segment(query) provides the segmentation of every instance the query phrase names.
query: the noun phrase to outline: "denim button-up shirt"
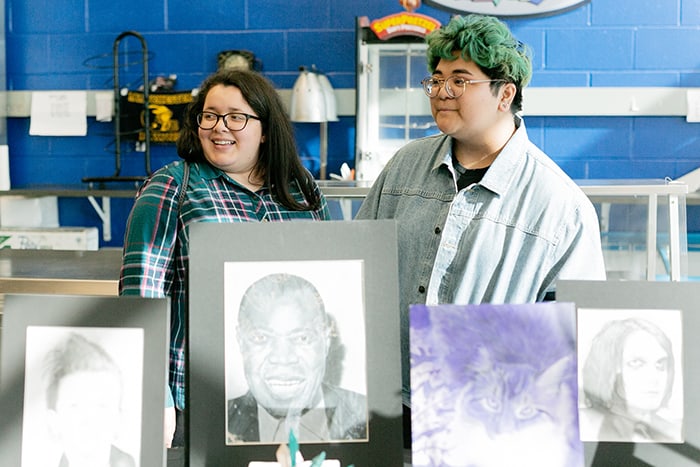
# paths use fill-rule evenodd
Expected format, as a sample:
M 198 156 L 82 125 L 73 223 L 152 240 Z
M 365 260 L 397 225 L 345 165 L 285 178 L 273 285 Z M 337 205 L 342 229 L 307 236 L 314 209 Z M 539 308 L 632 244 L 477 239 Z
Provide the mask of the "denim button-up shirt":
M 557 279 L 605 280 L 605 272 L 597 214 L 591 202 L 577 185 L 548 157 L 530 142 L 523 122 L 516 117 L 518 128 L 479 183 L 457 191 L 456 176 L 452 163 L 452 138 L 443 134 L 410 142 L 392 158 L 373 185 L 357 215 L 357 219 L 396 219 L 398 223 L 400 303 L 405 401 L 410 393 L 409 385 L 408 307 L 412 304 L 434 304 L 523 303 L 543 300 L 547 292 L 553 291 Z

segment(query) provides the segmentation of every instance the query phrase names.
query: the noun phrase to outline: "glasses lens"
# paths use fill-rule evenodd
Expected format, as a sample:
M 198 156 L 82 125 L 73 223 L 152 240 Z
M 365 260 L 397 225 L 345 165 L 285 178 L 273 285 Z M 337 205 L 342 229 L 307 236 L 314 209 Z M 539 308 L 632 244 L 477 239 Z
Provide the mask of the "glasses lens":
M 197 115 L 197 123 L 200 128 L 206 130 L 212 130 L 218 123 L 220 118 L 224 120 L 224 124 L 230 131 L 237 131 L 242 130 L 246 126 L 248 119 L 247 114 L 237 113 L 231 113 L 224 115 L 220 115 L 210 112 L 203 112 Z
M 224 117 L 224 121 L 227 128 L 232 131 L 238 131 L 243 129 L 246 125 L 248 119 L 246 115 L 241 113 L 229 113 Z
M 203 129 L 208 130 L 214 128 L 218 122 L 219 116 L 216 114 L 208 112 L 203 112 L 197 115 L 197 122 L 199 127 Z
M 461 96 L 464 92 L 467 83 L 465 79 L 458 76 L 449 76 L 445 81 L 445 89 L 448 95 L 453 98 L 457 98 Z
M 425 93 L 430 97 L 434 97 L 438 94 L 439 90 L 439 81 L 435 78 L 429 78 L 422 79 L 422 83 Z

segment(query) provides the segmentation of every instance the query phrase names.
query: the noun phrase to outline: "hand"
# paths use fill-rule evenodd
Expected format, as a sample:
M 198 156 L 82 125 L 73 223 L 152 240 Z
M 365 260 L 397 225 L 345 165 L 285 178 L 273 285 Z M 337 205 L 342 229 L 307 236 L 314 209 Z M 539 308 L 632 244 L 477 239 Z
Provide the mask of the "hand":
M 287 444 L 280 444 L 276 452 L 276 459 L 280 466 L 281 467 L 291 467 L 291 457 L 289 448 Z
M 173 407 L 166 407 L 164 415 L 164 439 L 166 448 L 171 448 L 174 435 L 176 427 L 176 413 L 174 405 Z
M 291 460 L 291 455 L 289 447 L 287 444 L 280 444 L 276 452 L 276 460 L 280 467 L 293 467 Z M 326 459 L 326 454 L 324 450 L 321 453 L 312 459 L 310 467 L 321 467 Z M 297 452 L 295 465 L 300 466 L 304 461 L 304 459 L 300 452 Z M 352 464 L 348 467 L 354 467 Z

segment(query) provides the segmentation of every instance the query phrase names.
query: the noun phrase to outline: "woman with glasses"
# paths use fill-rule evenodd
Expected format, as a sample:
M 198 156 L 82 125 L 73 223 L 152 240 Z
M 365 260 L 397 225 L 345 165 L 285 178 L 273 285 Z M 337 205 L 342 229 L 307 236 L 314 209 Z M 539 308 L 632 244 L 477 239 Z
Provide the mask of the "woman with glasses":
M 441 134 L 412 141 L 395 154 L 374 183 L 356 218 L 361 219 L 398 219 L 404 404 L 410 404 L 408 305 L 448 303 L 462 304 L 534 302 L 552 298 L 557 279 L 605 279 L 605 272 L 596 210 L 581 189 L 548 157 L 529 140 L 523 119 L 518 115 L 522 107 L 523 89 L 530 81 L 532 70 L 529 52 L 511 33 L 505 24 L 494 17 L 472 15 L 453 17 L 449 23 L 427 35 L 427 61 L 431 75 L 422 81 L 434 119 Z
M 139 190 L 127 223 L 119 288 L 120 294 L 160 298 L 171 297 L 170 391 L 179 417 L 173 445 L 182 444 L 181 418 L 185 405 L 185 374 L 184 363 L 186 292 L 186 282 L 188 259 L 188 236 L 186 227 L 195 222 L 261 222 L 265 221 L 330 220 L 330 214 L 324 197 L 310 173 L 303 167 L 297 152 L 291 124 L 277 92 L 268 80 L 256 72 L 236 70 L 223 70 L 215 73 L 205 80 L 193 102 L 187 108 L 177 146 L 178 155 L 184 160 L 167 165 L 154 173 Z M 166 426 L 166 445 L 171 434 Z

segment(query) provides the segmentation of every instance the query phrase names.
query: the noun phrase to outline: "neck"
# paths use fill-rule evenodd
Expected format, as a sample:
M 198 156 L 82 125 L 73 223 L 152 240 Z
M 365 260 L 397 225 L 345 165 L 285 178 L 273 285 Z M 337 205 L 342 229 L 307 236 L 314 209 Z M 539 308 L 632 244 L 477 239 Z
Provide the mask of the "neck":
M 461 166 L 468 170 L 473 170 L 488 167 L 493 161 L 497 156 L 498 152 L 494 153 L 488 153 L 482 156 L 468 157 L 457 155 L 455 157 Z
M 516 130 L 514 121 L 510 120 L 508 125 L 500 125 L 492 131 L 482 140 L 478 142 L 454 140 L 453 147 L 453 152 L 454 156 L 461 165 L 469 170 L 473 170 L 490 166 L 508 142 Z
M 231 173 L 227 172 L 227 175 L 237 182 L 250 190 L 254 192 L 258 191 L 264 184 L 261 180 L 253 177 L 251 173 L 242 174 L 238 173 Z
M 639 421 L 643 422 L 648 423 L 650 422 L 654 411 L 648 410 L 637 409 L 633 407 L 628 407 L 623 404 L 616 404 L 611 407 L 610 411 L 616 414 L 624 417 L 634 421 Z

